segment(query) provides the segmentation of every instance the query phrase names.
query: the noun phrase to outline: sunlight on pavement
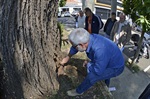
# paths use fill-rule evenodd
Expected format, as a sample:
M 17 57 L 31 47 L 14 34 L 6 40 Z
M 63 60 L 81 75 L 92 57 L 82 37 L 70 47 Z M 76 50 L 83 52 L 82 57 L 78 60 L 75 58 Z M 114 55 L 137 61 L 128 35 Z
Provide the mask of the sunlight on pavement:
M 150 68 L 150 64 L 148 67 L 144 69 L 144 72 L 147 72 Z

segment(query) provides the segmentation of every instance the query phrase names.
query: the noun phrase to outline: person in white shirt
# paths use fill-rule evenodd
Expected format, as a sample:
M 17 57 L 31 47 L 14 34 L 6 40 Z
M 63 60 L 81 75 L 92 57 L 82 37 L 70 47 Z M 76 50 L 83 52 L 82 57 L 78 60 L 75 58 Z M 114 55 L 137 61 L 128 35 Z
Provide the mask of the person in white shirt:
M 115 42 L 122 51 L 124 49 L 125 43 L 126 45 L 128 41 L 129 43 L 131 36 L 131 27 L 128 22 L 127 23 L 125 16 L 127 16 L 123 13 L 122 12 L 119 16 L 120 19 L 118 19 L 120 20 L 115 22 L 113 27 L 111 31 L 110 38 L 111 40 Z
M 83 11 L 79 11 L 78 22 L 78 28 L 85 28 L 85 17 Z

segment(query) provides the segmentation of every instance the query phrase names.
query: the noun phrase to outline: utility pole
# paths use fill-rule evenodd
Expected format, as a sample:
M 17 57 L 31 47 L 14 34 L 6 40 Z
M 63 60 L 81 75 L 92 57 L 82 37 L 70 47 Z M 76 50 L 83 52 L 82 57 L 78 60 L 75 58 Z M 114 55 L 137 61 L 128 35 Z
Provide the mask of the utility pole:
M 111 0 L 111 12 L 115 12 L 116 14 L 117 4 L 117 0 Z
M 92 11 L 93 13 L 94 9 L 94 0 L 82 0 L 82 9 L 87 8 L 85 7 L 89 7 Z

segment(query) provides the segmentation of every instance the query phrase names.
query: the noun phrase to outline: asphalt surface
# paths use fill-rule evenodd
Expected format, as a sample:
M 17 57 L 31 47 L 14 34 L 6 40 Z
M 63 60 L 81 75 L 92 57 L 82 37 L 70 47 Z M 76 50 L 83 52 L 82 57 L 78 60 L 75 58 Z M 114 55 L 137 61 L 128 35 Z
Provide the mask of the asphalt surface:
M 138 98 L 145 88 L 150 82 L 150 59 L 141 58 L 137 64 L 139 66 L 140 70 L 138 73 L 134 73 L 126 67 L 125 68 L 124 72 L 119 76 L 111 79 L 110 87 L 115 87 L 116 89 L 117 90 L 110 92 L 113 94 L 114 98 L 115 99 L 138 99 Z M 72 17 L 62 17 L 64 18 L 59 18 L 58 21 L 64 24 L 65 24 L 65 29 L 69 29 L 70 30 L 74 28 L 75 26 L 75 19 Z M 126 57 L 127 58 L 131 58 L 133 56 L 132 47 L 128 47 L 124 49 L 124 53 Z M 105 20 L 102 21 L 105 22 Z M 132 33 L 134 33 L 133 30 Z M 102 31 L 101 34 L 103 34 Z M 149 51 L 150 53 L 150 50 Z

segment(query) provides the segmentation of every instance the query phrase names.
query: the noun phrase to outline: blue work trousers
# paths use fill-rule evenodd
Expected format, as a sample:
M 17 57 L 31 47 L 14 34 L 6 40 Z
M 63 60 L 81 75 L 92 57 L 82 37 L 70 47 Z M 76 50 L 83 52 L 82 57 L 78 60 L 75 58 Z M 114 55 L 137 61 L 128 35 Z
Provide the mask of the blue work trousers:
M 100 75 L 98 75 L 92 72 L 88 72 L 88 73 L 83 82 L 76 88 L 76 92 L 80 94 L 87 90 L 88 89 L 92 86 L 98 81 L 105 80 L 106 85 L 109 86 L 110 78 L 115 77 L 119 75 L 123 72 L 124 68 L 125 67 L 120 67 L 122 68 L 108 68 Z

